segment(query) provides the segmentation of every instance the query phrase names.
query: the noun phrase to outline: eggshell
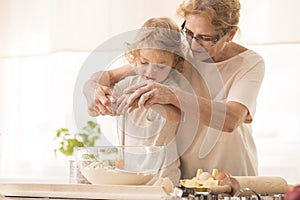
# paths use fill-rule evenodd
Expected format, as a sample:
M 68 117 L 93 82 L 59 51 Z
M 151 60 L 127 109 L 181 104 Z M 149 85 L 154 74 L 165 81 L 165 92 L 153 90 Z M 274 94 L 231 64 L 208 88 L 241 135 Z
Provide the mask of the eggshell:
M 218 169 L 213 169 L 211 175 L 212 173 L 213 178 L 214 177 L 218 174 Z
M 198 178 L 200 180 L 206 180 L 212 177 L 212 175 L 211 174 L 207 172 L 204 172 L 200 174 Z

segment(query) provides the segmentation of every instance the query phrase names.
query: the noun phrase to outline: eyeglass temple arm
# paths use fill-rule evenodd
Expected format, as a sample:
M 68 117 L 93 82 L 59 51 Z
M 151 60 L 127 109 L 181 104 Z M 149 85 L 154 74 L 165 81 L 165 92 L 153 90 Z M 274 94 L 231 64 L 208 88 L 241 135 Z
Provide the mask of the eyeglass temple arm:
M 184 29 L 185 27 L 186 21 L 185 19 L 181 26 L 181 29 Z

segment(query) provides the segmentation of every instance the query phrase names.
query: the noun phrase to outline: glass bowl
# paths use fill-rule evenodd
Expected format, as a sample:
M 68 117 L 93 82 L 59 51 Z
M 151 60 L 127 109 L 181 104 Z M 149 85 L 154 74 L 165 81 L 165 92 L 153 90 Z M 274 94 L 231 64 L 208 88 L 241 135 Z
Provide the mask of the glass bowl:
M 99 147 L 80 147 L 75 149 L 76 162 L 82 174 L 90 183 L 95 184 L 125 185 L 143 185 L 150 181 L 158 172 L 162 167 L 165 159 L 166 149 L 164 146 L 101 146 Z

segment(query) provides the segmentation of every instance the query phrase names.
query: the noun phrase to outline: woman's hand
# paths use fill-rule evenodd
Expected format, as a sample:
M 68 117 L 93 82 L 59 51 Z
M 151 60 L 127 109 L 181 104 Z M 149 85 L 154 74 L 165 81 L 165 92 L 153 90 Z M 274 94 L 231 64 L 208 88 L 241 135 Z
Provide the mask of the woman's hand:
M 83 94 L 85 95 L 87 102 L 89 116 L 90 115 L 94 117 L 101 115 L 113 115 L 113 111 L 111 107 L 111 102 L 110 98 L 112 94 L 112 92 L 110 88 L 111 83 L 110 82 L 110 76 L 109 71 L 101 71 L 94 73 L 90 79 L 86 82 L 83 89 Z
M 180 109 L 174 106 L 169 104 L 161 105 L 157 103 L 153 103 L 156 105 L 150 105 L 153 110 L 158 113 L 162 116 L 170 121 L 175 122 L 180 122 L 181 118 L 181 113 Z M 125 113 L 126 111 L 131 112 L 138 107 L 139 98 L 136 99 L 132 104 L 128 104 L 129 99 L 134 98 L 130 96 L 132 95 L 136 95 L 132 93 L 125 93 L 117 99 L 113 105 L 114 105 L 115 114 L 117 115 L 121 115 Z M 150 99 L 146 100 L 146 105 L 148 100 L 149 102 L 152 97 Z
M 114 115 L 114 112 L 112 108 L 112 92 L 110 88 L 106 86 L 100 85 L 99 84 L 92 81 L 88 81 L 85 86 L 84 93 L 85 96 L 87 101 L 88 107 L 88 114 L 94 117 L 101 115 Z
M 160 105 L 168 104 L 172 104 L 177 105 L 173 102 L 177 101 L 176 95 L 174 93 L 171 88 L 165 85 L 158 83 L 154 81 L 145 81 L 133 86 L 128 88 L 123 92 L 128 95 L 129 95 L 127 99 L 127 106 L 128 108 L 133 107 L 133 108 L 138 107 L 143 108 L 141 107 L 149 108 L 154 104 L 162 104 Z

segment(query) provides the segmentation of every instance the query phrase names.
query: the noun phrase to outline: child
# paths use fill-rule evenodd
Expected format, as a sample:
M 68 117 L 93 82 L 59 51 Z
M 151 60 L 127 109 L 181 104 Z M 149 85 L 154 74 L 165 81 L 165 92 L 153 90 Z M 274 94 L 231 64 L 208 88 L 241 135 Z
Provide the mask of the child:
M 122 94 L 127 87 L 146 81 L 154 81 L 166 85 L 178 87 L 181 77 L 179 72 L 183 72 L 183 58 L 179 55 L 182 55 L 182 45 L 180 31 L 175 22 L 168 18 L 152 18 L 147 20 L 138 32 L 135 41 L 128 45 L 129 49 L 126 55 L 129 62 L 134 68 L 137 75 L 127 77 L 116 84 L 113 89 L 113 95 L 117 102 L 118 107 L 117 112 L 118 114 L 122 113 L 124 117 L 125 139 L 125 145 L 167 146 L 167 153 L 164 166 L 158 177 L 168 177 L 175 185 L 179 183 L 180 176 L 179 161 L 176 144 L 175 137 L 181 117 L 179 109 L 168 105 L 163 106 L 159 105 L 155 105 L 148 109 L 142 107 L 126 108 L 127 99 L 130 98 L 130 94 Z M 153 97 L 149 93 L 141 97 L 146 101 Z M 120 110 L 126 110 L 122 112 Z

